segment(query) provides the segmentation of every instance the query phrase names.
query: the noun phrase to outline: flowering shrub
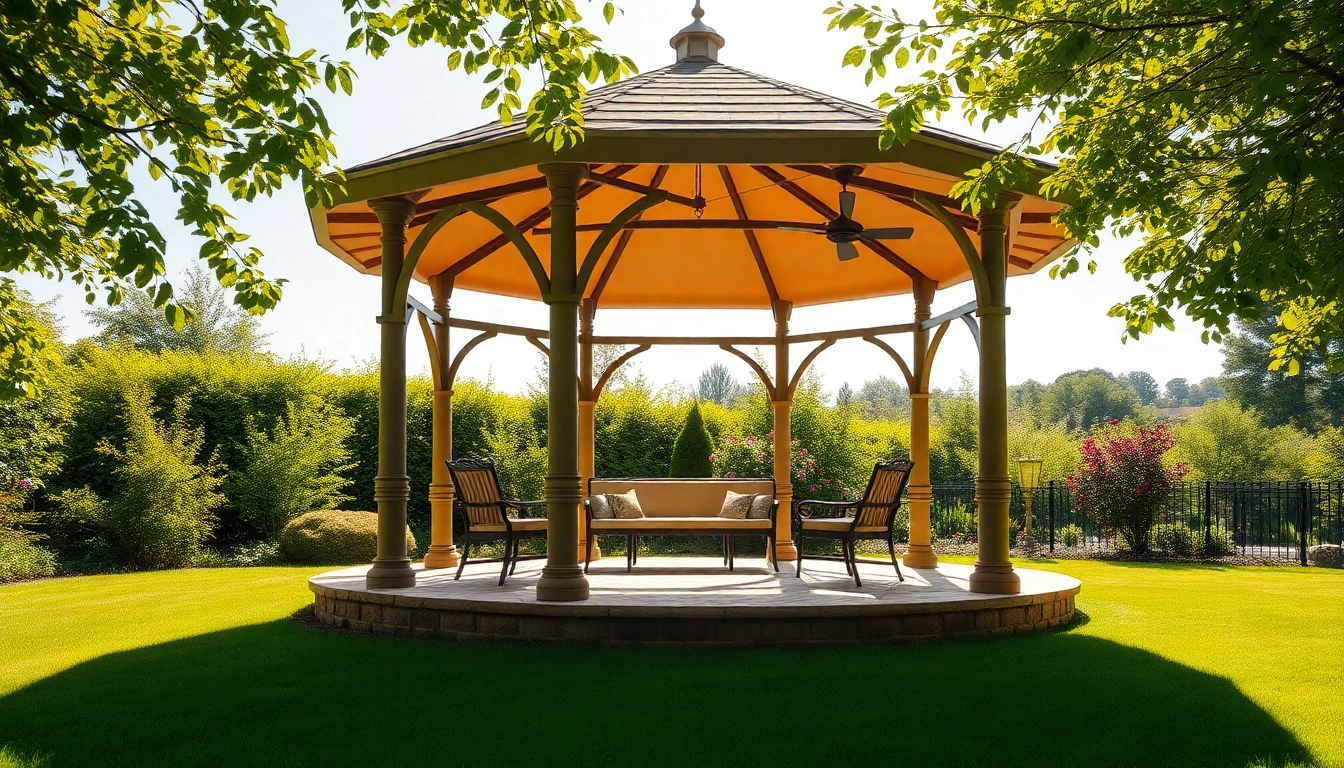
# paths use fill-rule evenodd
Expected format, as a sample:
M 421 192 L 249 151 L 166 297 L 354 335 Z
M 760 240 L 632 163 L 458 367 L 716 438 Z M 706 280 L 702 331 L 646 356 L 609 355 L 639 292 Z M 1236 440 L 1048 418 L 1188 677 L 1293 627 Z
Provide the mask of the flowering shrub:
M 774 436 L 770 433 L 764 438 L 753 436 L 742 437 L 731 433 L 723 437 L 716 452 L 710 455 L 715 475 L 721 477 L 737 477 L 760 478 L 773 476 Z M 826 500 L 850 498 L 851 490 L 825 476 L 821 465 L 798 440 L 793 440 L 791 454 L 791 482 L 794 498 L 799 500 L 812 498 Z
M 1077 472 L 1067 478 L 1068 487 L 1074 492 L 1080 510 L 1088 514 L 1111 534 L 1118 534 L 1137 555 L 1148 552 L 1153 527 L 1172 487 L 1188 471 L 1182 463 L 1167 469 L 1162 458 L 1174 443 L 1167 425 L 1159 423 L 1154 428 L 1136 427 L 1114 420 L 1097 435 L 1087 438 L 1080 449 L 1081 461 Z

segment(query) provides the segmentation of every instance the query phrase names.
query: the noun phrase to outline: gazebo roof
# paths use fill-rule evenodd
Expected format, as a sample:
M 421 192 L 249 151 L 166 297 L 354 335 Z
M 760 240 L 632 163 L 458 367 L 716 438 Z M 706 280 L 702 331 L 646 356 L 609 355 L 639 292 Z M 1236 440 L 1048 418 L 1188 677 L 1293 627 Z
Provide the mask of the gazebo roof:
M 971 278 L 967 264 L 947 230 L 913 200 L 917 191 L 933 197 L 971 233 L 979 224 L 947 196 L 954 183 L 998 150 L 994 146 L 936 129 L 923 129 L 908 144 L 881 151 L 877 143 L 884 115 L 876 110 L 719 63 L 716 56 L 724 39 L 697 18 L 671 41 L 681 57 L 673 64 L 588 93 L 584 101 L 585 141 L 558 153 L 527 138 L 521 119 L 508 126 L 495 122 L 347 169 L 347 196 L 331 209 L 314 209 L 311 217 L 320 244 L 363 273 L 379 272 L 379 224 L 365 201 L 382 196 L 411 193 L 419 199 L 409 235 L 413 239 L 436 212 L 461 201 L 484 202 L 516 224 L 545 262 L 548 252 L 548 192 L 537 164 L 561 161 L 587 164 L 591 173 L 580 189 L 579 252 L 585 254 L 603 226 L 652 187 L 669 192 L 669 200 L 648 210 L 605 249 L 586 294 L 604 307 L 767 308 L 781 298 L 800 306 L 907 293 L 921 275 L 942 288 Z M 486 220 L 467 213 L 454 220 L 430 242 L 415 271 L 421 281 L 447 272 L 459 288 L 537 299 L 538 287 L 518 250 Z M 1062 205 L 1036 197 L 1033 182 L 1010 219 L 1010 275 L 1036 271 L 1074 245 L 1049 219 Z M 859 243 L 860 258 L 838 263 L 835 245 L 817 232 L 781 231 L 780 225 L 818 229 L 837 215 L 839 186 L 832 169 L 841 165 L 862 168 L 849 188 L 858 194 L 853 218 L 870 227 L 912 227 L 911 240 Z M 1041 163 L 1037 179 L 1050 169 Z

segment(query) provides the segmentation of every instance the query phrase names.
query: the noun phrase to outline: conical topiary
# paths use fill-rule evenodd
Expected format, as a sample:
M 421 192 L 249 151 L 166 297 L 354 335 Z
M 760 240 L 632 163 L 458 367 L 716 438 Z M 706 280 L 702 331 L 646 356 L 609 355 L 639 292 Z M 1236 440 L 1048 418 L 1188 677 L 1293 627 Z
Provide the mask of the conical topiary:
M 707 478 L 714 476 L 710 456 L 713 451 L 712 438 L 705 426 L 698 406 L 698 402 L 694 402 L 687 416 L 683 427 L 674 444 L 669 473 L 670 477 Z

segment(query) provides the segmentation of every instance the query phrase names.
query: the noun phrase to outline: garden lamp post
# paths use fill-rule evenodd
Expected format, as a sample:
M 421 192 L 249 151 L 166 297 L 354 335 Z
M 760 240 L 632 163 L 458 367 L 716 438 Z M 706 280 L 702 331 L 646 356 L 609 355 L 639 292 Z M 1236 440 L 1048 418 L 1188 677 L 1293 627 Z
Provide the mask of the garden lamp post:
M 1034 491 L 1039 486 L 1043 463 L 1040 458 L 1019 458 L 1017 462 L 1019 471 L 1019 481 L 1023 491 L 1025 507 L 1025 525 L 1024 529 L 1029 547 L 1030 546 L 1032 530 L 1032 514 Z

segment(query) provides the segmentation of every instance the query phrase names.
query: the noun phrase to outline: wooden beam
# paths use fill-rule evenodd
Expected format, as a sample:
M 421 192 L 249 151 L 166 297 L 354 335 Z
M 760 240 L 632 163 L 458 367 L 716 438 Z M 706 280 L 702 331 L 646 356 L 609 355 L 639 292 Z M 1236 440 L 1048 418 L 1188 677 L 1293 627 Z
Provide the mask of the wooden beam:
M 825 234 L 827 226 L 823 223 L 763 220 L 714 219 L 662 219 L 658 220 L 632 220 L 621 229 L 630 230 L 743 230 L 747 231 L 758 230 L 803 229 L 816 234 Z M 604 231 L 609 224 L 597 223 L 575 225 L 575 231 L 580 232 Z M 553 230 L 548 227 L 535 227 L 530 230 L 534 235 L 549 235 Z
M 831 347 L 836 343 L 836 339 L 828 339 L 820 344 L 807 355 L 794 373 L 788 384 L 787 399 L 791 401 L 806 371 L 818 355 Z
M 720 348 L 744 361 L 758 376 L 772 401 L 778 401 L 777 390 L 769 375 L 760 364 L 750 356 L 728 344 L 723 344 Z M 775 341 L 772 337 L 771 344 Z
M 549 330 L 538 329 L 451 317 L 449 321 L 449 327 L 524 337 L 534 337 L 544 339 L 549 338 Z
M 780 297 L 757 237 L 754 231 L 747 229 L 744 234 L 771 302 L 772 306 L 779 301 Z M 721 177 L 739 220 L 748 221 L 749 217 L 728 166 L 718 166 Z
M 607 261 L 601 274 L 590 295 L 594 313 L 596 311 L 600 298 L 620 259 L 627 247 L 633 234 L 631 230 L 627 229 L 622 231 L 613 249 L 612 254 Z M 649 186 L 654 190 L 658 189 L 665 179 L 670 167 L 666 165 L 662 165 L 656 168 Z
M 622 346 L 635 345 L 712 346 L 737 345 L 764 346 L 776 344 L 776 337 L 697 337 L 659 336 L 594 336 L 591 343 L 598 344 Z
M 874 336 L 865 336 L 864 340 L 872 344 L 887 353 L 898 366 L 904 377 L 909 391 L 916 392 L 916 381 L 910 369 L 904 359 L 897 351 L 884 341 Z
M 910 333 L 916 329 L 913 323 L 883 326 L 792 335 L 787 337 L 788 343 L 804 343 L 827 340 L 839 340 L 891 334 Z
M 641 194 L 647 194 L 658 189 L 656 184 L 645 185 L 623 179 L 614 174 L 590 172 L 589 179 L 593 182 Z M 679 195 L 668 193 L 667 201 L 693 208 L 699 208 L 700 204 L 695 199 Z
M 1053 213 L 1025 212 L 1021 214 L 1021 224 L 1027 225 L 1034 224 L 1053 224 Z
M 1007 258 L 1010 265 L 1026 270 L 1032 269 L 1035 265 L 1034 263 L 1026 259 L 1019 257 L 1010 255 Z
M 931 318 L 919 324 L 921 329 L 924 330 L 935 328 L 950 320 L 975 312 L 978 307 L 978 301 L 973 300 L 954 309 Z
M 452 277 L 456 277 L 509 243 L 509 238 L 501 234 L 447 268 L 443 273 Z M 515 224 L 521 232 L 531 229 L 551 218 L 549 203 Z M 581 185 L 577 193 L 577 199 L 581 200 L 602 186 L 598 184 L 590 182 Z M 634 169 L 637 165 L 622 165 L 610 171 L 614 175 L 622 175 Z
M 591 396 L 592 400 L 596 401 L 605 387 L 609 380 L 619 368 L 635 356 L 651 349 L 651 345 L 645 344 L 628 351 L 623 354 L 610 364 L 602 374 L 593 389 Z
M 752 166 L 755 170 L 816 212 L 830 220 L 837 218 L 839 213 L 804 189 L 769 166 Z M 903 272 L 913 280 L 928 278 L 884 244 L 867 240 L 857 241 Z
M 522 181 L 431 200 L 418 202 L 416 208 L 416 214 L 409 224 L 409 228 L 420 226 L 431 218 L 434 212 L 456 204 L 468 202 L 487 202 L 518 194 L 545 189 L 546 181 L 543 176 Z

